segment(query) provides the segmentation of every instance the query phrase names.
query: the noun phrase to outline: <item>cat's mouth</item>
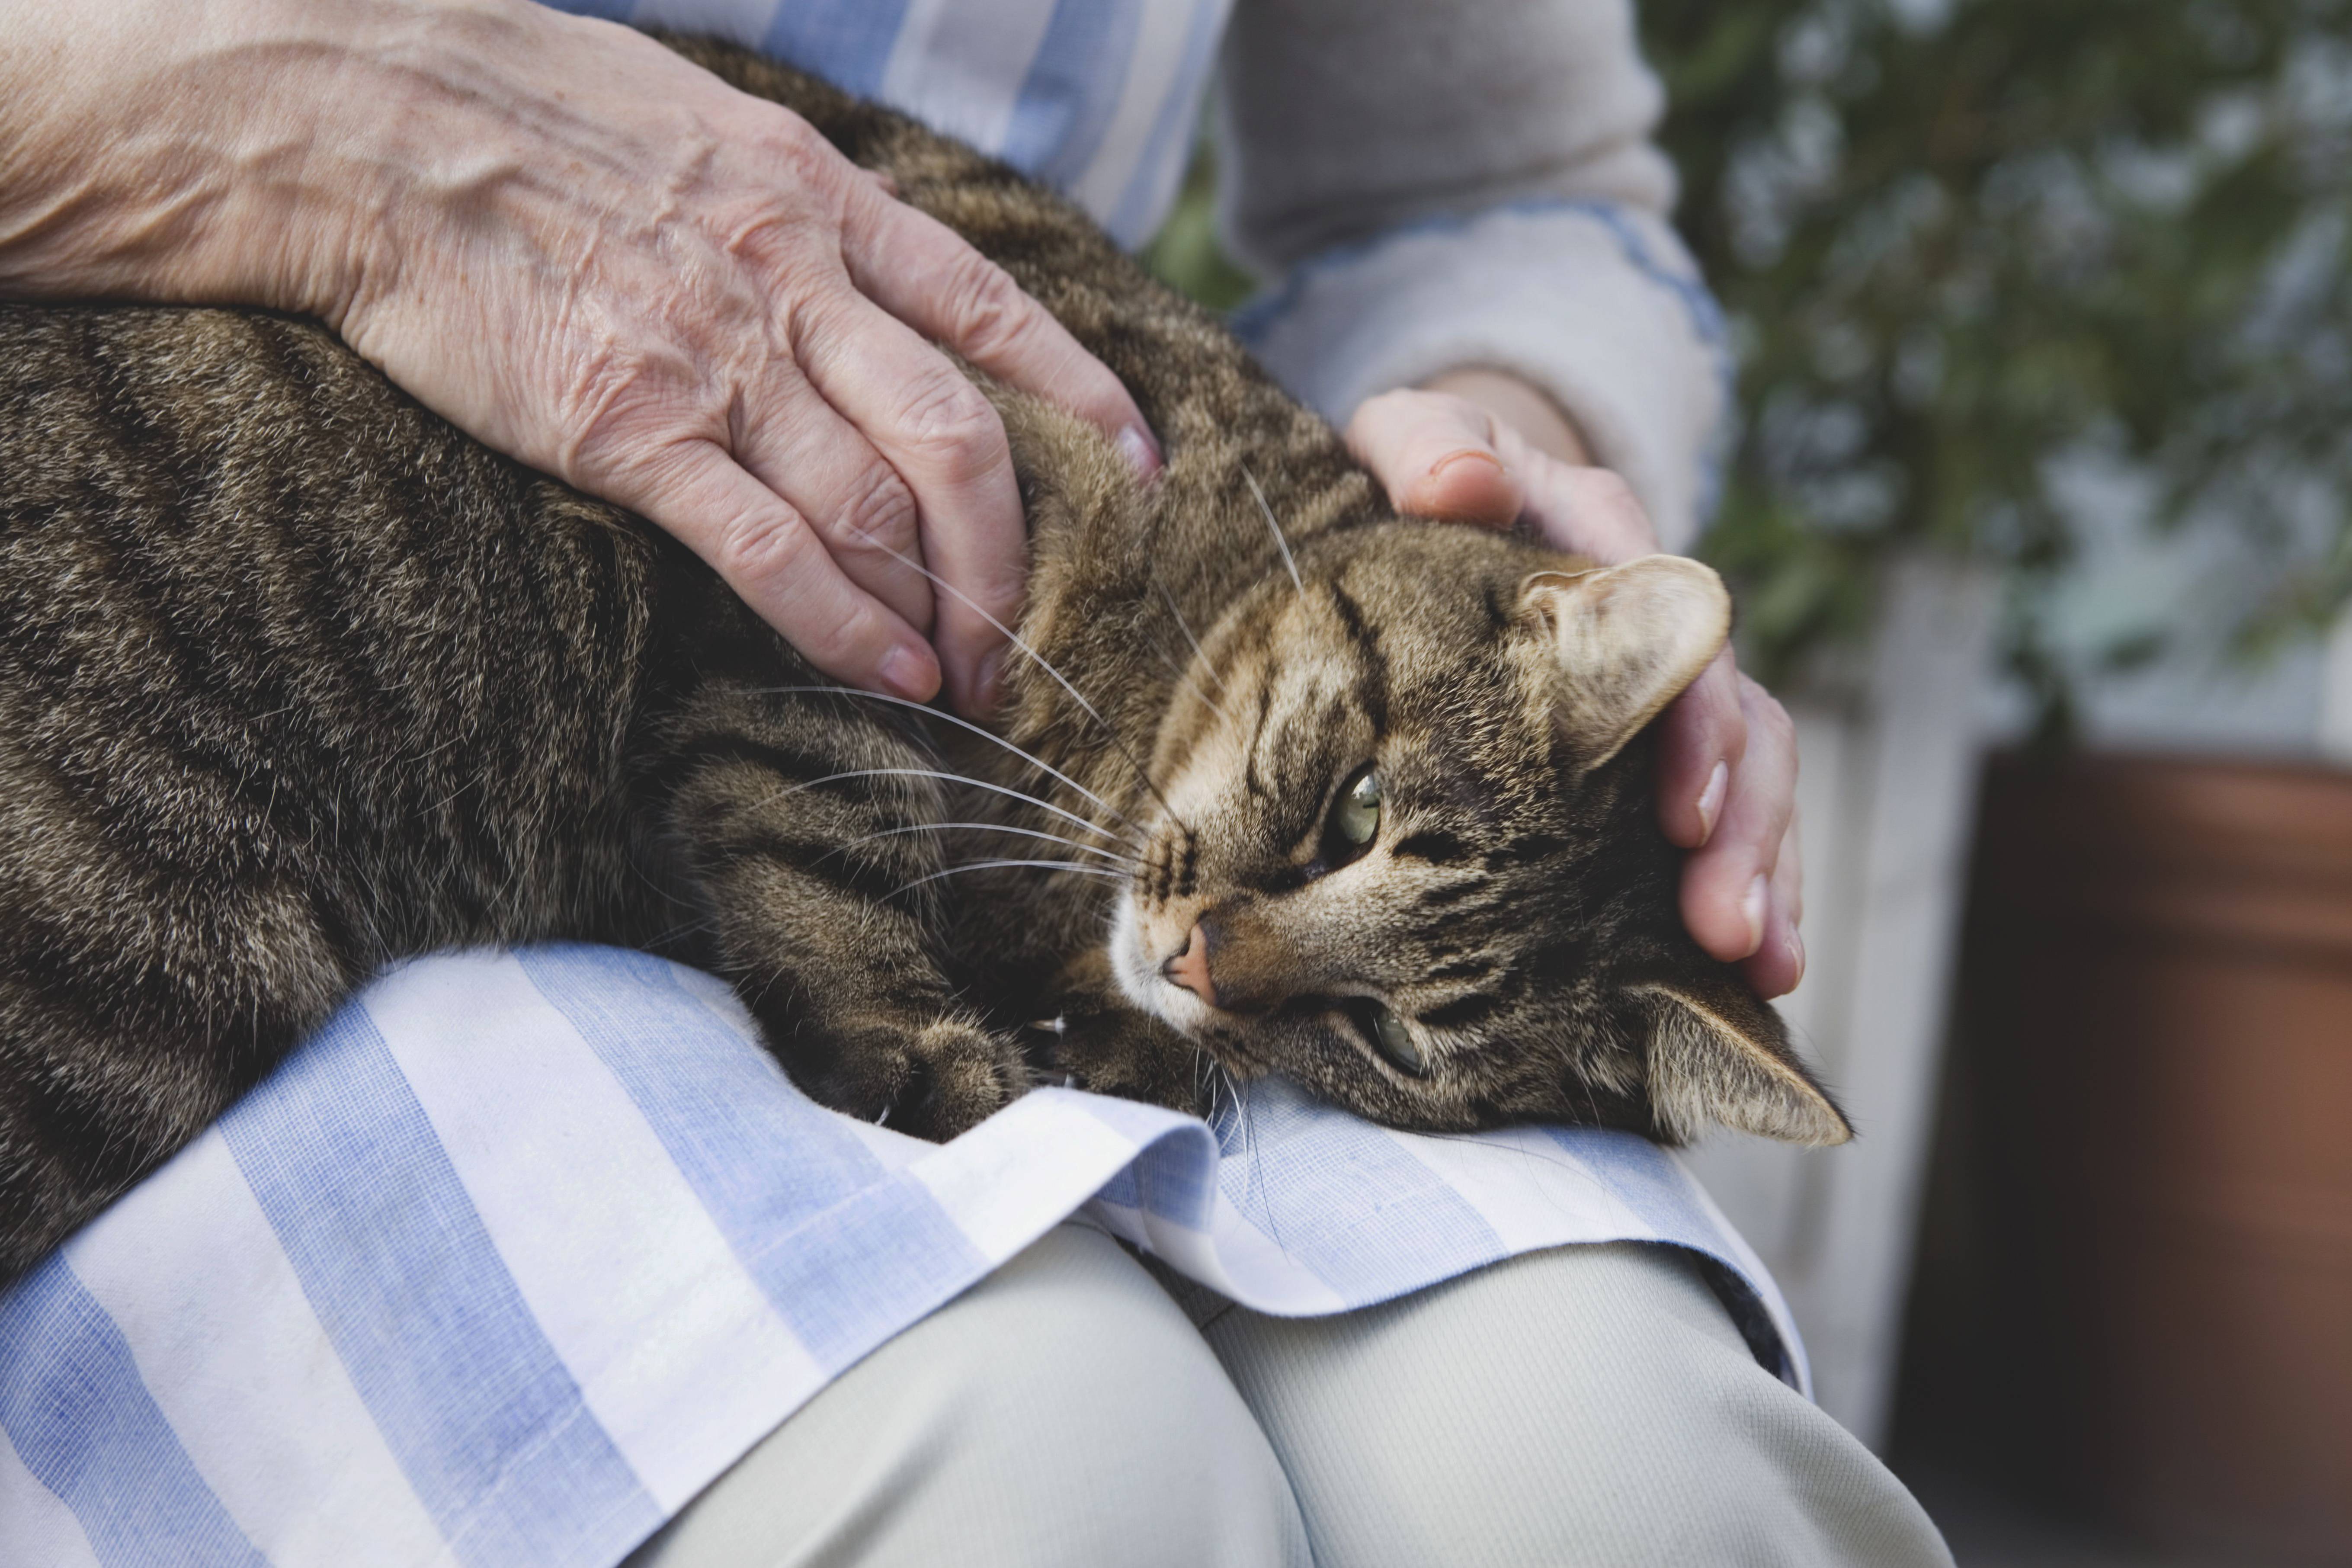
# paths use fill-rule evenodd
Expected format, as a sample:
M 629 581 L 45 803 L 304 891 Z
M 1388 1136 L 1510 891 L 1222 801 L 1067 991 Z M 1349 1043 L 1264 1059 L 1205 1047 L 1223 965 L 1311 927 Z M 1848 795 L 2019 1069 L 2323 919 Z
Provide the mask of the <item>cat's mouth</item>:
M 1191 1037 L 1199 1037 L 1219 1016 L 1202 993 L 1209 991 L 1204 963 L 1198 991 L 1181 981 L 1171 968 L 1181 973 L 1181 954 L 1172 965 L 1170 955 L 1155 954 L 1132 889 L 1122 889 L 1116 900 L 1108 947 L 1112 973 L 1119 990 L 1132 1005 Z

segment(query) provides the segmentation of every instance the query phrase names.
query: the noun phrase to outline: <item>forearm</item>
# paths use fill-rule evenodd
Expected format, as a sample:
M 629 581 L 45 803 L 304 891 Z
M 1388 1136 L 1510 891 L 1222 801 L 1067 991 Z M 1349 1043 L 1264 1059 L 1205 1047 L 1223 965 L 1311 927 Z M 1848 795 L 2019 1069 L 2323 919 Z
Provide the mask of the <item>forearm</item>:
M 1307 258 L 1434 216 L 1467 214 L 1528 198 L 1621 203 L 1663 216 L 1675 197 L 1672 167 L 1648 139 L 1664 108 L 1664 92 L 1637 55 L 1628 0 L 1482 0 L 1434 7 L 1420 0 L 1238 0 L 1221 63 L 1222 213 L 1237 254 L 1264 271 L 1279 274 Z
M 890 198 L 785 103 L 749 93 L 636 31 L 518 0 L 0 0 L 0 296 L 265 305 L 320 316 L 401 388 L 478 440 L 669 529 L 827 674 L 925 700 L 947 670 L 955 701 L 974 714 L 991 706 L 1003 623 L 1016 616 L 1024 577 L 1018 490 L 997 416 L 938 342 L 1006 384 L 1049 397 L 1106 430 L 1146 473 L 1158 459 L 1126 389 L 1007 277 L 940 222 Z M 953 590 L 940 605 L 915 561 Z
M 259 4 L 194 6 L 63 0 L 51 4 L 9 4 L 0 20 L 0 100 L 11 107 L 0 128 L 0 294 L 46 298 L 104 296 L 262 304 L 318 310 L 321 283 L 336 275 L 344 226 L 330 219 L 336 175 L 322 165 L 320 118 L 356 31 L 340 5 Z
M 1370 0 L 1330 60 L 1318 55 L 1347 0 L 1241 0 L 1224 62 L 1225 121 L 1233 171 L 1223 215 L 1236 247 L 1280 279 L 1265 304 L 1243 318 L 1253 348 L 1286 385 L 1337 420 L 1380 394 L 1478 371 L 1476 399 L 1556 458 L 1608 466 L 1631 483 L 1669 546 L 1688 548 L 1708 500 L 1706 452 L 1722 405 L 1726 347 L 1712 302 L 1664 217 L 1675 190 L 1670 168 L 1650 140 L 1664 97 L 1637 54 L 1627 0 L 1482 0 L 1436 10 L 1404 0 Z

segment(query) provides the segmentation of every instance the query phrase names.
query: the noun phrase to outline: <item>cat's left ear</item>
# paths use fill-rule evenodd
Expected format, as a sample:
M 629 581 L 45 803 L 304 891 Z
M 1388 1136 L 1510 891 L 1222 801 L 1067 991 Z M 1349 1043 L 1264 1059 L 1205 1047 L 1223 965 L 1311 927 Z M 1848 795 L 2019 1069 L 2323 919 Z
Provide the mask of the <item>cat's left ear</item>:
M 1556 717 L 1562 731 L 1579 743 L 1587 770 L 1604 763 L 1698 677 L 1725 644 L 1730 628 L 1730 599 L 1714 570 L 1685 557 L 1654 553 L 1614 567 L 1571 574 L 1547 572 L 1531 574 L 1519 584 L 1519 619 L 1549 640 L 1557 663 Z
M 1762 1136 L 1813 1146 L 1837 1145 L 1851 1140 L 1853 1129 L 1840 1108 L 1793 1052 L 1779 1015 L 1759 999 L 1735 973 L 1728 972 L 1639 984 L 1628 987 L 1627 995 L 1647 1016 L 1649 1098 L 1659 1128 L 1685 1143 L 1717 1123 Z

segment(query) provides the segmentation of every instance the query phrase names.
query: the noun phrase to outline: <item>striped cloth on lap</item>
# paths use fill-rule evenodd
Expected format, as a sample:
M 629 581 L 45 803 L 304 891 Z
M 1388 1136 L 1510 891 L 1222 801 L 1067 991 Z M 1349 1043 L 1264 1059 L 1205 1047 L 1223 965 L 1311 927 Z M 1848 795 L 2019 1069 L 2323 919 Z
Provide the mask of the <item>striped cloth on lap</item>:
M 544 1565 L 608 1568 L 830 1379 L 1065 1219 L 1079 1214 L 1237 1300 L 1276 1314 L 1324 1314 L 1391 1298 L 1509 1255 L 1568 1242 L 1674 1242 L 1714 1259 L 1760 1359 L 1801 1388 L 1801 1350 L 1764 1269 L 1675 1159 L 1631 1135 L 1546 1128 L 1437 1139 L 1387 1132 L 1264 1082 L 1212 1126 L 1169 1111 L 1064 1089 L 1036 1091 L 953 1143 L 935 1147 L 823 1110 L 790 1086 L 724 984 L 642 953 L 559 947 L 429 958 L 388 972 L 209 1131 L 0 1298 L 0 1554 L 11 1564 Z

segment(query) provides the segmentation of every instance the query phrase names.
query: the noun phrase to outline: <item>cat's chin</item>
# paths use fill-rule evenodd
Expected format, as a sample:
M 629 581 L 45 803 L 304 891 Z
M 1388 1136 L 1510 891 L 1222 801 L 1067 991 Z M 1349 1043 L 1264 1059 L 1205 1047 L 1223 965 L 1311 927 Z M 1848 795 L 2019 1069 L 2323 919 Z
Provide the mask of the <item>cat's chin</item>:
M 1122 888 L 1116 898 L 1107 951 L 1113 978 L 1121 994 L 1134 1007 L 1196 1040 L 1213 1017 L 1212 1010 L 1191 991 L 1171 983 L 1160 973 L 1160 966 L 1147 948 L 1132 888 Z

